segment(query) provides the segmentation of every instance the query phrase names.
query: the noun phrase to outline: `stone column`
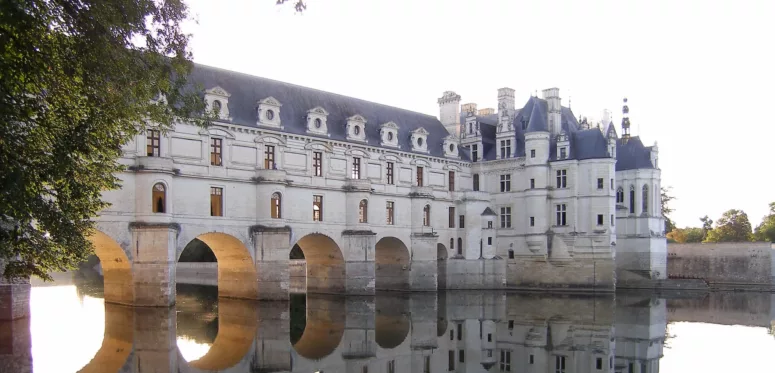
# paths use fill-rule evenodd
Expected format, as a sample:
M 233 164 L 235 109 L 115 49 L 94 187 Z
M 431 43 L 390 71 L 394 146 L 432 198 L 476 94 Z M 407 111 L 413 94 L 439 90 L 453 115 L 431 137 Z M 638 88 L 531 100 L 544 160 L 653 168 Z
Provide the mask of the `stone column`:
M 0 321 L 0 372 L 32 373 L 31 335 L 30 330 L 30 318 L 24 317 L 13 321 Z M 4 302 L 5 299 L 0 298 L 0 302 Z
M 150 223 L 134 222 L 129 225 L 132 232 L 132 251 L 134 255 L 133 272 L 135 306 L 168 307 L 175 304 L 175 280 L 176 248 L 177 236 L 180 229 L 176 223 Z
M 287 301 L 289 294 L 289 260 L 291 233 L 290 227 L 277 227 L 253 226 L 251 230 L 256 256 L 256 271 L 258 278 L 258 295 L 260 300 L 276 300 Z
M 345 261 L 345 293 L 355 295 L 373 295 L 375 292 L 375 257 L 376 235 L 373 231 L 344 231 L 342 234 L 342 250 Z
M 437 247 L 438 235 L 434 233 L 413 233 L 411 237 L 411 249 L 412 253 L 411 258 L 410 282 L 411 290 L 416 291 L 437 291 L 437 285 L 438 266 L 437 259 Z
M 291 365 L 292 347 L 290 341 L 290 335 L 289 304 L 286 302 L 270 302 L 260 304 L 259 313 L 259 325 L 256 333 L 255 354 L 255 358 L 251 363 L 251 368 L 254 368 L 262 372 L 291 371 Z
M 410 346 L 413 351 L 418 350 L 432 350 L 438 347 L 437 336 L 437 329 L 438 301 L 436 293 L 413 293 L 410 297 L 410 311 L 412 328 L 411 329 L 411 342 Z
M 349 296 L 344 298 L 345 312 L 345 327 L 343 337 L 343 345 L 342 356 L 346 361 L 346 367 L 361 367 L 363 363 L 357 360 L 370 359 L 376 357 L 377 346 L 375 340 L 375 306 L 373 297 L 353 297 Z M 353 370 L 346 368 L 347 372 Z
M 5 320 L 12 320 L 29 317 L 30 313 L 30 284 L 29 279 L 18 279 L 9 281 L 4 277 L 5 267 L 5 262 L 0 259 L 0 321 Z
M 135 342 L 135 355 L 137 372 L 172 373 L 177 373 L 179 364 L 176 337 L 176 308 L 135 308 L 135 330 L 134 334 Z

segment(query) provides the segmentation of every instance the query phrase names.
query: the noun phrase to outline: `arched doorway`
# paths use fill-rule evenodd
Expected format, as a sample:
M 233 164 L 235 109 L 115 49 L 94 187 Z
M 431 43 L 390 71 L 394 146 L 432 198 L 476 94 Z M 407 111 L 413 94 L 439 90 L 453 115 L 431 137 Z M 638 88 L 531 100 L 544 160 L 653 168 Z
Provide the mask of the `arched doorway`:
M 375 339 L 377 344 L 384 349 L 392 349 L 397 347 L 405 341 L 409 333 L 410 327 L 410 321 L 409 316 L 410 312 L 408 295 L 404 293 L 381 293 L 376 296 L 375 301 L 376 316 L 375 317 Z
M 334 352 L 341 342 L 345 327 L 346 311 L 344 298 L 339 296 L 319 295 L 307 295 L 304 301 L 305 312 L 292 312 L 290 321 L 292 333 L 295 326 L 304 326 L 300 336 L 291 334 L 293 348 L 301 357 L 311 360 L 320 360 Z M 305 320 L 299 320 L 302 316 Z
M 375 286 L 376 290 L 410 290 L 410 258 L 409 251 L 405 244 L 399 239 L 394 237 L 384 237 L 376 243 L 375 250 Z
M 311 293 L 344 293 L 346 288 L 345 263 L 341 250 L 335 241 L 324 234 L 314 233 L 305 236 L 298 240 L 296 244 L 300 248 L 304 258 L 306 267 L 306 292 Z
M 447 248 L 441 243 L 437 243 L 437 285 L 438 289 L 447 289 L 447 263 L 448 255 Z
M 124 251 L 117 242 L 107 235 L 99 231 L 95 231 L 88 237 L 94 247 L 95 255 L 99 258 L 104 280 L 104 295 L 106 303 L 113 303 L 129 305 L 134 305 L 134 287 L 131 262 Z
M 212 232 L 199 235 L 187 244 L 178 259 L 177 275 L 182 275 L 184 270 L 187 278 L 191 275 L 203 277 L 212 276 L 213 267 L 217 268 L 217 284 L 219 297 L 225 297 L 249 299 L 258 299 L 258 280 L 254 261 L 246 246 L 238 239 L 228 234 L 219 232 Z

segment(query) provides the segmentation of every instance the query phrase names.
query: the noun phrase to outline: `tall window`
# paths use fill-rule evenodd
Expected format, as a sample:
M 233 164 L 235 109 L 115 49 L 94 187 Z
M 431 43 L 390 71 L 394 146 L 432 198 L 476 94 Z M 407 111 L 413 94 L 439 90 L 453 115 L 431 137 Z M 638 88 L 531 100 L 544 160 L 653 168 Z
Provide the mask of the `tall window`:
M 218 166 L 222 166 L 222 139 L 218 138 L 211 138 L 211 165 Z
M 501 229 L 502 228 L 511 228 L 511 207 L 501 207 L 500 216 Z
M 390 201 L 389 201 L 387 202 L 386 203 L 386 224 L 389 225 L 394 225 L 394 202 Z
M 610 180 L 610 189 L 613 190 L 614 188 L 614 180 L 612 177 Z
M 455 216 L 456 218 L 455 211 L 455 207 L 449 207 L 448 218 L 449 228 L 455 228 Z
M 387 362 L 387 372 L 390 373 L 395 373 L 395 360 L 391 360 Z
M 266 145 L 265 148 L 265 153 L 264 168 L 267 169 L 275 169 L 275 146 L 271 145 Z
M 559 355 L 555 355 L 555 373 L 566 373 L 566 357 L 564 356 Z
M 531 158 L 535 158 L 536 156 L 536 151 L 535 149 L 531 149 L 530 152 L 530 156 Z
M 620 186 L 617 190 L 616 195 L 616 203 L 624 203 L 624 193 L 622 188 Z
M 511 372 L 511 351 L 507 350 L 500 350 L 500 362 L 499 364 L 501 373 L 502 372 Z
M 560 150 L 560 157 L 559 159 L 563 160 L 567 158 L 567 148 L 565 147 L 561 147 Z
M 352 170 L 352 179 L 360 179 L 361 161 L 361 159 L 357 157 L 353 157 Z
M 313 198 L 313 221 L 322 221 L 323 211 L 323 196 L 321 195 L 314 195 Z
M 160 157 L 160 130 L 147 130 L 147 156 L 152 157 Z
M 530 180 L 530 189 L 535 189 L 535 180 L 536 179 L 532 178 Z
M 360 201 L 359 206 L 359 223 L 367 223 L 368 221 L 368 203 L 366 199 Z
M 532 227 L 536 226 L 535 225 L 535 217 L 531 216 L 530 218 L 529 216 L 529 225 Z
M 450 350 L 449 352 L 448 350 L 448 370 L 450 371 L 454 371 L 455 369 L 455 352 L 454 350 Z
M 465 217 L 464 215 L 460 215 L 459 218 L 459 228 L 465 228 Z
M 649 190 L 647 185 L 644 185 L 642 189 L 642 210 L 644 214 L 647 214 L 649 210 L 648 206 L 649 196 Z
M 210 187 L 211 197 L 210 203 L 211 201 L 211 216 L 223 216 L 223 189 L 216 187 Z
M 417 186 L 423 186 L 423 171 L 424 171 L 423 167 L 418 166 L 416 169 L 416 178 Z
M 281 194 L 277 192 L 276 192 L 272 194 L 271 199 L 271 217 L 275 219 L 281 219 Z
M 426 227 L 430 226 L 430 209 L 431 209 L 430 205 L 426 205 L 423 210 L 423 226 L 427 226 Z
M 430 356 L 424 356 L 423 373 L 431 373 L 431 363 Z
M 501 158 L 506 158 L 510 157 L 511 153 L 511 140 L 501 140 L 500 147 L 501 155 L 500 153 Z
M 387 162 L 387 184 L 393 185 L 394 183 L 394 164 L 391 162 Z
M 604 215 L 602 214 L 597 214 L 597 224 L 598 226 L 602 226 L 604 223 Z
M 449 191 L 454 191 L 455 189 L 455 172 L 453 171 L 449 171 L 448 182 L 449 187 Z
M 472 161 L 474 162 L 478 161 L 478 145 L 472 145 Z
M 635 213 L 635 190 L 634 186 L 630 186 L 629 205 L 629 212 L 631 213 Z
M 567 186 L 567 170 L 557 170 L 556 173 L 556 188 L 566 188 Z
M 602 178 L 598 178 L 597 181 L 597 189 L 601 190 L 604 189 L 604 179 Z
M 610 220 L 611 226 L 615 226 L 615 218 L 613 214 L 610 215 Z
M 322 176 L 322 152 L 314 152 L 313 155 L 313 162 L 314 176 Z
M 560 226 L 566 226 L 567 222 L 566 217 L 566 204 L 559 204 L 557 205 L 556 206 L 556 218 L 555 225 Z
M 457 241 L 458 245 L 457 246 L 457 253 L 458 255 L 462 255 L 463 247 L 463 243 L 462 238 L 459 237 Z
M 454 241 L 455 243 L 454 238 L 450 238 L 450 249 L 453 250 L 455 249 L 454 243 Z
M 166 207 L 166 189 L 163 183 L 157 183 L 153 186 L 152 195 L 152 208 L 154 213 L 165 213 Z
M 509 174 L 502 174 L 504 175 L 500 175 L 500 191 L 503 192 L 509 192 L 511 189 L 511 185 L 510 181 L 511 179 L 511 175 Z
M 479 174 L 473 174 L 473 190 L 475 191 L 479 191 L 480 187 L 479 182 Z

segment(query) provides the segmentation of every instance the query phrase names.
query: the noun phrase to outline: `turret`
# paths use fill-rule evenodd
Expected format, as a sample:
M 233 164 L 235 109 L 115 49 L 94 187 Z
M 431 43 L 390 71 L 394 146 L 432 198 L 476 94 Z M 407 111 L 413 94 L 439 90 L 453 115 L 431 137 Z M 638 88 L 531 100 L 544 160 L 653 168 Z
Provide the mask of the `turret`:
M 440 112 L 439 119 L 449 133 L 459 136 L 459 131 L 460 106 L 461 96 L 452 91 L 445 91 L 442 96 L 438 101 Z

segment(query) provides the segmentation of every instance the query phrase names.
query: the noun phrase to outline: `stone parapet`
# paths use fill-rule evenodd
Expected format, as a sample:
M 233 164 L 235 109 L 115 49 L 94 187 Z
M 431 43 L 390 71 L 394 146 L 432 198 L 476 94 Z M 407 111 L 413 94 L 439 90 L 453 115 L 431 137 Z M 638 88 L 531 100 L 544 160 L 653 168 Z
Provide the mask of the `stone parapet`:
M 614 271 L 614 261 L 609 259 L 605 260 L 577 259 L 570 261 L 558 263 L 553 263 L 545 260 L 537 259 L 531 260 L 525 259 L 507 263 L 507 289 L 543 289 L 593 291 L 602 291 L 611 292 L 615 291 L 616 277 Z

